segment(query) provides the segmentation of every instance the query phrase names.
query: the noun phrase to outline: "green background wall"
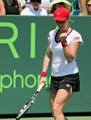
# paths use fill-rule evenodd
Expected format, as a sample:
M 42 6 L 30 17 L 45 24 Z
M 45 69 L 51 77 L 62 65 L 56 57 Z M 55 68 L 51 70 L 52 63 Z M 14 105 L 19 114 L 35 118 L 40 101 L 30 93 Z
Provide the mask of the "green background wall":
M 3 16 L 5 17 L 0 17 L 0 114 L 16 114 L 25 102 L 29 99 L 30 99 L 34 92 L 37 88 L 39 82 L 42 65 L 42 62 L 46 48 L 47 44 L 47 35 L 50 30 L 55 28 L 56 27 L 55 23 L 52 18 L 53 17 L 32 17 L 26 16 L 28 17 L 20 16 Z M 71 26 L 82 34 L 82 39 L 83 37 L 84 42 L 81 47 L 78 54 L 77 60 L 80 71 L 81 89 L 82 90 L 78 93 L 74 94 L 70 101 L 68 103 L 65 108 L 65 112 L 91 112 L 91 78 L 90 79 L 91 71 L 91 52 L 90 54 L 91 48 L 91 29 L 90 31 L 91 23 L 91 17 L 72 17 L 73 22 L 72 20 Z M 35 113 L 50 113 L 49 99 L 49 95 L 47 91 L 47 88 L 49 84 L 50 78 L 50 71 L 49 69 L 47 76 L 47 84 L 45 88 L 41 91 L 40 95 L 37 99 L 36 103 L 33 106 L 28 112 Z M 15 32 L 16 36 L 13 36 Z

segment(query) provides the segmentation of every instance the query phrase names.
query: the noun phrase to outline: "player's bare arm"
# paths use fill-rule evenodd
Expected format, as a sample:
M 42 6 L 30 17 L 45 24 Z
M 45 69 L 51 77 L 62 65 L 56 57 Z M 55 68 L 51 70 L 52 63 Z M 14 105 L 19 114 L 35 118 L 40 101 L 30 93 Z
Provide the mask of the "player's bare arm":
M 51 45 L 49 44 L 46 51 L 43 62 L 43 65 L 42 72 L 46 73 L 51 59 L 52 54 L 49 46 Z M 42 83 L 46 83 L 46 79 L 45 75 L 41 75 L 40 85 Z
M 63 51 L 64 49 L 64 52 L 65 56 L 68 62 L 70 63 L 74 58 L 75 57 L 80 46 L 80 42 L 76 42 L 74 43 L 73 43 L 69 45 L 66 47 L 64 47 Z
M 43 66 L 42 71 L 48 72 L 47 71 L 48 67 L 52 56 L 52 54 L 49 46 L 51 45 L 49 44 L 46 51 L 43 63 Z
M 76 55 L 78 50 L 80 46 L 80 42 L 75 42 L 68 45 L 66 41 L 67 33 L 66 32 L 61 34 L 60 35 L 60 41 L 63 47 L 64 53 L 66 58 L 69 63 L 73 60 Z

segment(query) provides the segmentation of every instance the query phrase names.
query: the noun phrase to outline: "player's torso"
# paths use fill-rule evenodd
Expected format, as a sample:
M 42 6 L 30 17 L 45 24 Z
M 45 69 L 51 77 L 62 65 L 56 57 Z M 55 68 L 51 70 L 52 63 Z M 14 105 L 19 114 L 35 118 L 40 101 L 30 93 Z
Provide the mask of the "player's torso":
M 63 76 L 69 74 L 77 73 L 78 72 L 78 68 L 74 57 L 73 61 L 70 63 L 69 64 L 64 54 L 64 52 L 63 48 L 61 44 L 61 42 L 56 42 L 58 30 L 54 30 L 53 32 L 52 30 L 50 37 L 51 35 L 50 49 L 51 47 L 52 55 L 52 68 L 51 69 L 52 73 L 50 73 L 54 76 Z M 72 33 L 72 28 L 71 30 L 66 39 L 66 40 L 68 44 L 68 45 L 72 42 L 73 38 L 74 37 L 72 37 L 74 33 Z

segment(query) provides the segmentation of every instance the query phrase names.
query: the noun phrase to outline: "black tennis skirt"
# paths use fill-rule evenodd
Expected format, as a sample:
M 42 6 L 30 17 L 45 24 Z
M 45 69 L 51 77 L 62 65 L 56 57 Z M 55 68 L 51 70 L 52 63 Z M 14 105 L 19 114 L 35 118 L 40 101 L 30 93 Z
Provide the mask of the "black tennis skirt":
M 64 89 L 68 91 L 70 91 L 70 87 L 71 87 L 73 92 L 77 92 L 80 91 L 80 86 L 79 73 L 75 73 L 77 74 L 72 74 L 64 76 L 58 77 L 51 76 L 51 81 L 50 85 L 48 89 L 49 92 L 55 92 L 59 89 Z

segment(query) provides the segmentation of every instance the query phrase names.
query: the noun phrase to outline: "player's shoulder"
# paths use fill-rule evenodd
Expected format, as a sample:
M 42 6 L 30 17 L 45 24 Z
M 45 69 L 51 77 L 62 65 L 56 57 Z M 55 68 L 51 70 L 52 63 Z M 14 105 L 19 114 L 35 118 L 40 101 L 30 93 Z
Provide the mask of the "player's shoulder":
M 81 36 L 81 35 L 77 30 L 73 29 L 72 32 L 72 34 L 76 35 Z
M 73 29 L 71 34 L 70 38 L 72 38 L 72 39 L 71 43 L 72 41 L 75 42 L 79 42 L 77 41 L 83 42 L 82 36 L 81 35 L 77 30 Z
M 57 30 L 55 29 L 51 29 L 53 30 L 49 31 L 48 36 L 48 40 L 51 42 L 53 39 Z
M 58 31 L 58 28 L 54 28 L 56 29 L 52 29 L 51 31 L 49 31 L 50 36 L 51 35 Z

